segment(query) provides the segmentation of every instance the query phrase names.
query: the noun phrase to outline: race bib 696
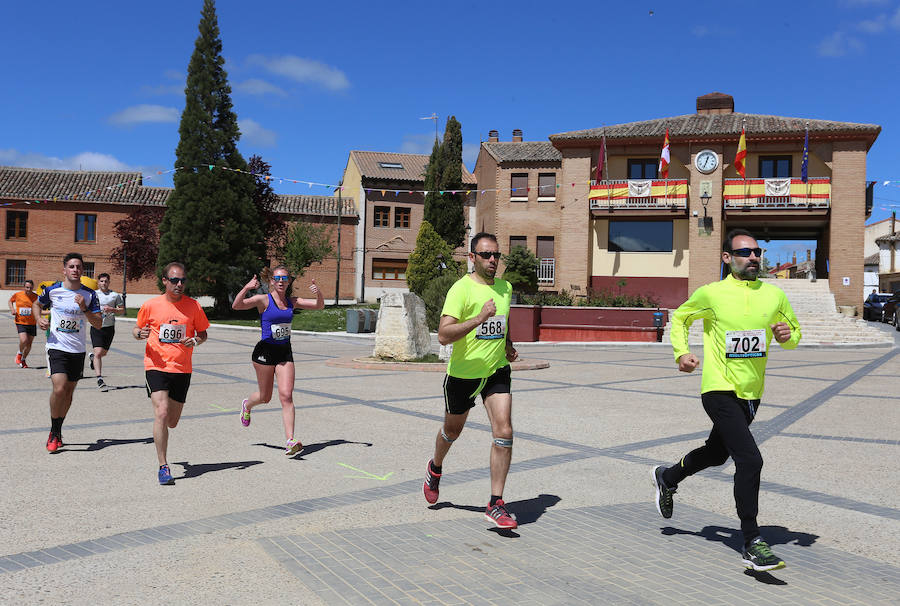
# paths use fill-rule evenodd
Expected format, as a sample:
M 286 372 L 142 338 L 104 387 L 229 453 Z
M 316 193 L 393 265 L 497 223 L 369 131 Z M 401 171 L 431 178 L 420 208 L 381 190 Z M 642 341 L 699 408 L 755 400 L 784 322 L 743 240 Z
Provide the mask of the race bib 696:
M 476 333 L 476 339 L 498 339 L 505 338 L 506 318 L 504 315 L 495 315 L 478 326 Z
M 757 329 L 755 330 L 733 331 L 726 331 L 726 358 L 757 358 L 766 357 L 766 348 L 767 342 L 765 329 Z
M 185 338 L 185 325 L 177 324 L 161 324 L 159 331 L 159 342 L 164 343 L 178 343 Z

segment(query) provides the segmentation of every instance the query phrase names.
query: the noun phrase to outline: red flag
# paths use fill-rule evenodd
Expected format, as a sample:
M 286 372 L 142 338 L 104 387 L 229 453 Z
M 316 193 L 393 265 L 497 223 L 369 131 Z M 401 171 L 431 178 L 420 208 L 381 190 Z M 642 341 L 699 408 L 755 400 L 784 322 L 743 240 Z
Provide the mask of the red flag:
M 605 133 L 601 141 L 601 146 L 598 158 L 595 179 L 595 183 L 599 183 L 602 179 L 602 170 L 604 166 L 606 153 Z
M 664 142 L 660 158 L 658 170 L 658 177 L 662 179 L 667 179 L 668 177 L 670 159 L 669 142 L 669 131 L 667 127 Z
M 746 165 L 746 144 L 745 131 L 742 127 L 742 132 L 740 137 L 736 155 L 735 157 L 734 164 L 736 170 L 741 177 L 745 179 Z

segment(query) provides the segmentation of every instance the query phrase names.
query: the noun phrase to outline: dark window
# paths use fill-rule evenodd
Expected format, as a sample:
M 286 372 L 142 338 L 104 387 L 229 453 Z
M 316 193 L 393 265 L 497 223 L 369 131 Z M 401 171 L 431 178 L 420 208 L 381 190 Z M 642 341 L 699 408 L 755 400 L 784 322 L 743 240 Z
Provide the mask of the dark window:
M 390 207 L 384 206 L 374 206 L 374 227 L 389 227 Z
M 94 262 L 86 262 L 86 260 L 83 264 L 83 275 L 90 278 L 94 278 L 95 264 Z
M 761 156 L 759 159 L 759 178 L 790 178 L 792 175 L 792 156 Z
M 555 198 L 556 194 L 556 175 L 552 173 L 541 173 L 538 177 L 539 189 L 538 194 L 539 198 Z
M 401 163 L 383 162 L 379 162 L 379 164 L 382 168 L 391 169 L 403 169 L 403 165 Z
M 668 252 L 672 250 L 673 240 L 673 221 L 609 221 L 609 242 L 608 249 L 612 252 Z
M 408 207 L 394 207 L 394 227 L 408 229 L 410 226 L 410 221 L 411 209 Z
M 627 163 L 628 173 L 628 179 L 657 179 L 658 159 L 628 159 Z
M 527 189 L 528 185 L 528 174 L 511 174 L 511 190 L 510 194 L 511 198 L 528 198 L 528 193 Z
M 554 238 L 546 236 L 537 236 L 537 256 L 539 259 L 550 258 L 554 258 Z
M 96 241 L 96 215 L 80 214 L 76 214 L 76 223 L 75 242 L 92 242 Z
M 28 211 L 7 211 L 6 216 L 7 221 L 6 226 L 6 239 L 25 239 L 27 236 L 27 223 Z
M 373 259 L 372 266 L 372 279 L 377 280 L 406 280 L 407 261 L 402 259 L 397 260 L 389 259 Z
M 24 285 L 26 268 L 26 260 L 6 260 L 6 285 Z
M 526 236 L 510 236 L 509 241 L 509 251 L 511 252 L 514 247 L 520 246 L 527 249 L 527 240 Z

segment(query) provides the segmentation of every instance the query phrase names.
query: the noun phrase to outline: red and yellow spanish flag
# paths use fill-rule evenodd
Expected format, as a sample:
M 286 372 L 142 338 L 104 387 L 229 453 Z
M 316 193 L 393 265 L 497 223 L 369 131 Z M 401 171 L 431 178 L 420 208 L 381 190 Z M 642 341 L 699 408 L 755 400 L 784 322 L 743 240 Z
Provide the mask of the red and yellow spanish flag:
M 658 169 L 658 179 L 667 179 L 668 177 L 670 159 L 669 140 L 669 131 L 667 127 L 663 147 L 661 153 Z
M 745 179 L 746 167 L 746 144 L 745 131 L 742 127 L 742 132 L 739 141 L 737 151 L 734 162 L 735 169 L 741 177 Z

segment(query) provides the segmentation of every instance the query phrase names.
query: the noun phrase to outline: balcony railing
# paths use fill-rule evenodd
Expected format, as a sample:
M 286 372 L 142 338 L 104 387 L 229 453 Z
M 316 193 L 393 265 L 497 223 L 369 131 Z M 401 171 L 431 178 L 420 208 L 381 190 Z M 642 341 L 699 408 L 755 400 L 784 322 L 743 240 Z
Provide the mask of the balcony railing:
M 609 180 L 596 182 L 590 186 L 590 209 L 685 209 L 687 205 L 688 181 L 684 179 L 646 179 L 632 180 Z
M 811 178 L 805 184 L 801 179 L 787 178 L 753 179 L 726 179 L 724 183 L 724 209 L 748 209 L 753 208 L 778 209 L 807 209 L 811 208 L 826 209 L 830 207 L 831 186 L 829 177 Z
M 555 258 L 541 258 L 537 272 L 539 285 L 553 285 L 555 281 Z

